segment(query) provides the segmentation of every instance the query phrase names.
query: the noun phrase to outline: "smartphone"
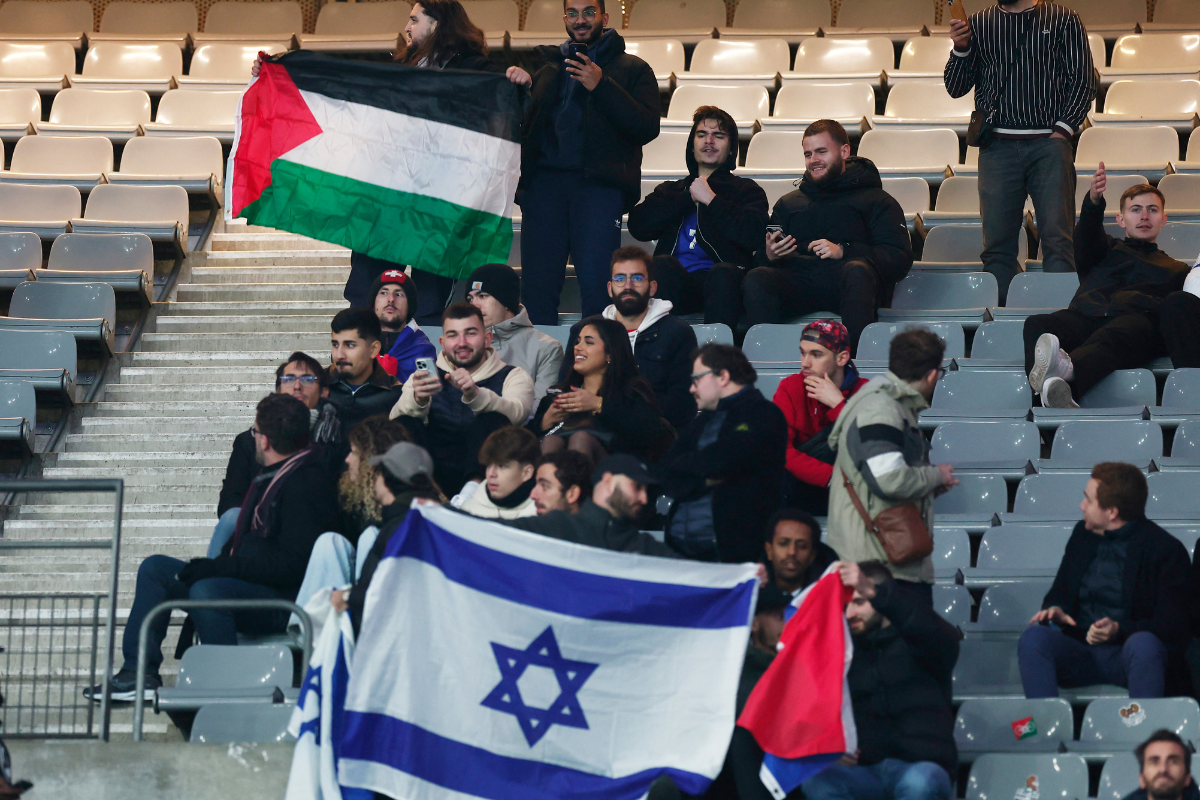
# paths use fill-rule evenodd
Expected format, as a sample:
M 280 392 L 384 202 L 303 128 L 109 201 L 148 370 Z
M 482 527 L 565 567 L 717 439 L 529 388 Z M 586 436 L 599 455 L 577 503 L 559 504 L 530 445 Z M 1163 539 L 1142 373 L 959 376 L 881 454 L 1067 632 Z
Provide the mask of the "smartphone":
M 578 61 L 576 57 L 581 54 L 587 55 L 588 47 L 587 43 L 571 42 L 568 45 L 568 49 L 569 57 Z
M 546 390 L 548 391 L 545 393 L 550 396 L 555 396 L 563 393 L 563 389 L 553 387 Z
M 767 235 L 773 238 L 777 235 L 782 233 L 782 227 L 779 225 L 766 225 L 766 231 Z
M 952 17 L 963 22 L 968 22 L 968 15 L 963 5 L 962 0 L 947 0 L 951 13 Z
M 416 371 L 424 371 L 432 375 L 436 375 L 435 364 L 434 360 L 427 357 L 423 357 L 415 359 L 415 367 Z

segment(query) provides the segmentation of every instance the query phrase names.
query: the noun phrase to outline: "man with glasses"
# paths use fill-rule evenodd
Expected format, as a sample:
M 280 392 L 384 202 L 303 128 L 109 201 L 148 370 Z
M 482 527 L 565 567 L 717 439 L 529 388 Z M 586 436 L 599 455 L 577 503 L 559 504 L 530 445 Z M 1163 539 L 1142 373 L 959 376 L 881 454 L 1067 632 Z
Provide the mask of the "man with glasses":
M 655 468 L 665 494 L 675 499 L 667 521 L 667 541 L 672 547 L 691 558 L 730 562 L 756 561 L 761 558 L 765 525 L 780 505 L 787 429 L 783 413 L 754 387 L 756 372 L 742 351 L 730 345 L 709 343 L 691 353 L 691 391 L 701 412 L 681 433 L 674 446 Z
M 661 108 L 658 84 L 650 65 L 625 51 L 625 42 L 615 29 L 605 29 L 609 19 L 603 0 L 564 0 L 564 19 L 568 39 L 558 47 L 540 47 L 537 54 L 546 62 L 533 77 L 529 110 L 523 133 L 522 172 L 516 200 L 522 209 L 521 262 L 523 271 L 522 300 L 534 325 L 556 325 L 566 263 L 570 257 L 579 283 L 583 318 L 599 313 L 605 304 L 604 288 L 609 255 L 620 246 L 621 217 L 640 197 L 641 147 L 658 136 Z

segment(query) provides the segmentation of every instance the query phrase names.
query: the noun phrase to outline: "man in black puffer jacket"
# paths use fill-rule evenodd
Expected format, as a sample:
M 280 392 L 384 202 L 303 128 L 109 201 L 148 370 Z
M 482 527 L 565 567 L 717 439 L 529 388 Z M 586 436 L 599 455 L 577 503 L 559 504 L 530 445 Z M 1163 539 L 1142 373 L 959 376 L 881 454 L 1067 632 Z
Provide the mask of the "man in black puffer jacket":
M 733 175 L 738 155 L 738 128 L 731 115 L 714 106 L 699 106 L 694 115 L 691 136 L 684 152 L 689 171 L 688 177 L 663 183 L 629 212 L 629 231 L 639 241 L 657 240 L 655 273 L 658 286 L 656 297 L 673 303 L 672 314 L 704 312 L 704 323 L 723 323 L 736 330 L 740 307 L 740 284 L 746 269 L 752 266 L 754 251 L 759 248 L 770 213 L 764 190 L 752 180 Z
M 770 223 L 781 226 L 781 231 L 767 234 L 765 247 L 758 252 L 757 267 L 743 281 L 743 298 L 749 323 L 783 323 L 797 316 L 821 310 L 837 310 L 848 330 L 853 354 L 863 329 L 875 319 L 876 309 L 890 300 L 893 288 L 910 270 L 914 258 L 903 212 L 897 201 L 884 191 L 877 169 L 870 160 L 850 156 L 849 139 L 843 127 L 834 120 L 820 120 L 807 127 L 803 140 L 806 170 L 798 191 L 787 194 L 775 204 Z
M 957 769 L 957 752 L 953 734 L 955 715 L 951 705 L 951 676 L 958 657 L 960 634 L 913 591 L 896 583 L 882 561 L 836 563 L 844 585 L 856 591 L 845 613 L 855 645 L 847 680 L 851 696 L 859 748 L 802 785 L 805 800 L 831 800 L 852 797 L 902 797 L 926 800 L 949 800 L 954 796 L 952 779 Z

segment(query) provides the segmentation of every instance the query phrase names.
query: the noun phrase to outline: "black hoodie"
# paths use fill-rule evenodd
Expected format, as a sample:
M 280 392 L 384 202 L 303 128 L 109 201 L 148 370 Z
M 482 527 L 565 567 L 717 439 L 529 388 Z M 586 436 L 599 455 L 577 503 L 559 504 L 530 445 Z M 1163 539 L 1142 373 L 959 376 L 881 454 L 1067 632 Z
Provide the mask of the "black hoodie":
M 758 264 L 795 269 L 821 260 L 807 254 L 808 243 L 821 238 L 844 247 L 843 261 L 856 260 L 869 262 L 886 284 L 896 284 L 907 274 L 914 259 L 904 214 L 898 202 L 884 190 L 876 167 L 870 160 L 858 157 L 846 158 L 843 173 L 826 184 L 816 184 L 805 174 L 798 189 L 782 197 L 774 206 L 771 222 L 781 226 L 784 234 L 795 237 L 798 247 L 796 253 L 774 263 L 769 262 L 764 248 L 758 252 Z
M 765 192 L 755 181 L 732 175 L 737 163 L 737 139 L 732 140 L 728 160 L 708 177 L 708 184 L 717 196 L 707 205 L 696 202 L 688 190 L 700 172 L 693 150 L 696 127 L 695 123 L 685 147 L 685 156 L 689 171 L 688 177 L 659 184 L 652 193 L 629 212 L 629 231 L 639 241 L 657 240 L 655 256 L 674 254 L 681 226 L 689 214 L 696 210 L 698 217 L 697 240 L 714 263 L 725 263 L 748 267 L 752 265 L 754 252 L 763 247 L 769 208 Z M 730 116 L 728 124 L 736 131 L 736 125 Z

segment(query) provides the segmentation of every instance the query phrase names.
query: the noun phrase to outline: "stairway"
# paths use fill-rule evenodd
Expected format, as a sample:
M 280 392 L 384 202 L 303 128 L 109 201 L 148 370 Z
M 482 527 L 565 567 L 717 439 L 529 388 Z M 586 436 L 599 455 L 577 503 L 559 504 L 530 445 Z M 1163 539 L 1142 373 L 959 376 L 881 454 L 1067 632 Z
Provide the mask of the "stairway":
M 99 401 L 83 408 L 78 426 L 64 437 L 57 453 L 44 457 L 44 478 L 121 478 L 125 480 L 115 670 L 121 667 L 120 643 L 140 561 L 155 552 L 186 559 L 204 555 L 216 521 L 217 497 L 234 436 L 251 426 L 256 402 L 274 389 L 274 370 L 292 351 L 303 350 L 323 362 L 329 361 L 329 320 L 346 305 L 341 293 L 349 272 L 349 250 L 265 228 L 229 223 L 224 233 L 214 234 L 210 253 L 193 255 L 171 299 L 142 336 L 135 353 L 122 354 L 119 378 L 106 384 Z M 4 552 L 0 570 L 0 594 L 39 592 L 108 592 L 109 550 L 28 550 Z M 32 495 L 3 526 L 6 539 L 109 537 L 112 524 L 111 495 Z M 172 658 L 178 618 L 166 644 L 163 678 L 170 685 L 178 665 Z M 113 719 L 114 734 L 128 733 L 132 717 L 128 707 L 117 706 Z M 167 717 L 146 714 L 146 734 L 167 735 Z M 30 665 L 22 674 L 48 669 Z

